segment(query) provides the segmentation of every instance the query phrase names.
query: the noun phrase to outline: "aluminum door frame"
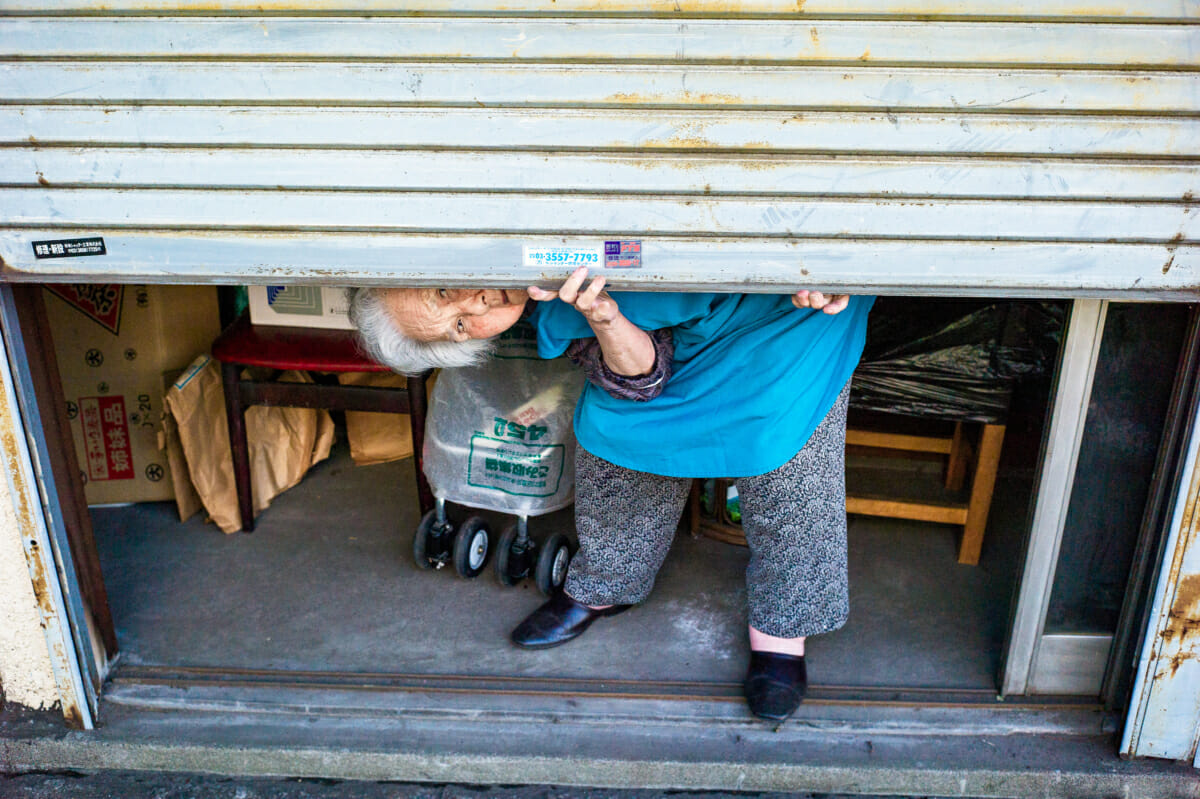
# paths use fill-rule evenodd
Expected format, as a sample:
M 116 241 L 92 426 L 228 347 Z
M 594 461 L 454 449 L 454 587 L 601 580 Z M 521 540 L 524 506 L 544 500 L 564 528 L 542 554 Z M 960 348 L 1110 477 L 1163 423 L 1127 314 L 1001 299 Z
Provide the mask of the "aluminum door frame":
M 1099 694 L 1112 636 L 1045 634 L 1045 623 L 1059 555 L 1109 302 L 1105 300 L 1077 300 L 1072 305 L 1053 395 L 1052 406 L 1039 473 L 1027 547 L 1000 684 L 1002 695 L 1023 695 L 1031 693 L 1077 694 Z

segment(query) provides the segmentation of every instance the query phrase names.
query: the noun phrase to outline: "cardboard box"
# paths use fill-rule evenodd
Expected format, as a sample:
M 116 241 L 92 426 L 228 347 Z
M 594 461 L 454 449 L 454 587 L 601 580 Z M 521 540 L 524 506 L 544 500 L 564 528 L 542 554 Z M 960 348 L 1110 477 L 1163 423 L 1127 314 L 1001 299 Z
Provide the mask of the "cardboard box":
M 164 407 L 163 373 L 184 368 L 199 354 L 207 352 L 220 330 L 216 287 L 73 284 L 46 286 L 45 301 L 88 504 L 167 501 L 176 499 L 166 452 L 158 448 Z
M 349 304 L 346 288 L 307 286 L 249 286 L 247 289 L 251 323 L 259 325 L 266 325 L 342 329 L 355 329 L 349 318 Z

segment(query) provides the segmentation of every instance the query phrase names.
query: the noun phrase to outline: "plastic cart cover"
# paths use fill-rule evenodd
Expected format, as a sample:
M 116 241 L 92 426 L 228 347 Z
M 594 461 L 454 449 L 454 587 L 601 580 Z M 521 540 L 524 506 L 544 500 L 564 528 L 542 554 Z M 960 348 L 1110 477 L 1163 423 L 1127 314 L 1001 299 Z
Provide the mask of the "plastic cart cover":
M 911 416 L 996 423 L 1004 422 L 1015 380 L 1049 372 L 1057 355 L 1065 313 L 1062 303 L 1023 301 L 985 302 L 931 298 L 880 297 L 871 313 L 865 350 L 852 382 L 851 406 L 858 409 Z
M 573 503 L 575 437 L 573 430 L 574 409 L 585 379 L 581 371 L 565 357 L 546 361 L 537 356 L 533 328 L 523 321 L 499 338 L 494 355 L 484 365 L 442 370 L 434 388 L 426 428 L 424 468 L 434 496 L 477 508 L 530 516 L 552 512 Z

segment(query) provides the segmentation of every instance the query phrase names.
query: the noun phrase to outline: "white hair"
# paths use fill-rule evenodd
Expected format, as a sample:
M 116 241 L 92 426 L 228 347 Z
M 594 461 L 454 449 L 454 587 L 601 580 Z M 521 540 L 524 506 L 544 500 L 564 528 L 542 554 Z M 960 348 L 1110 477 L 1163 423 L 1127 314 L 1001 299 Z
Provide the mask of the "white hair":
M 396 372 L 407 375 L 416 375 L 435 368 L 452 368 L 478 364 L 484 361 L 492 350 L 492 341 L 485 339 L 470 339 L 462 342 L 442 341 L 423 342 L 415 339 L 401 331 L 384 299 L 386 289 L 358 288 L 350 290 L 350 319 L 358 329 L 360 343 L 371 358 Z

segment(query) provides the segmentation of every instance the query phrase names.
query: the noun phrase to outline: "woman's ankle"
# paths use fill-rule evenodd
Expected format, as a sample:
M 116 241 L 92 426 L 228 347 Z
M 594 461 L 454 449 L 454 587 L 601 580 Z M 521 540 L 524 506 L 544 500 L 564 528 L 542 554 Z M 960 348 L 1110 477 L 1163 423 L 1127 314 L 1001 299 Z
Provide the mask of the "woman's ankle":
M 584 604 L 588 608 L 592 610 L 604 610 L 613 607 L 613 604 L 601 605 L 593 605 L 581 602 L 568 594 L 566 594 L 567 597 L 577 604 Z
M 758 652 L 767 652 L 800 656 L 805 656 L 805 637 L 791 638 L 783 638 L 769 635 L 758 630 L 750 625 L 749 632 L 750 650 Z

